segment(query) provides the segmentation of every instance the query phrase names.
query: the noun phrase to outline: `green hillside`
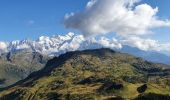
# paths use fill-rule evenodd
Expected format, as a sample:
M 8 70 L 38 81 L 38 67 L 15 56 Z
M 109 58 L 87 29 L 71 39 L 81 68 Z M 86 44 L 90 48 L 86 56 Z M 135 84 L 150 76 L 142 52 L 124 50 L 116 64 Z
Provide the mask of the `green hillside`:
M 7 53 L 0 55 L 0 80 L 3 80 L 3 82 L 0 82 L 0 88 L 5 87 L 11 85 L 20 80 L 25 78 L 30 74 L 35 71 L 39 70 L 43 68 L 47 62 L 49 58 L 45 56 L 35 52 L 36 53 L 24 52 L 18 52 L 14 53 Z
M 109 49 L 97 49 L 95 50 L 90 50 L 71 52 L 64 54 L 49 61 L 48 62 L 45 68 L 37 72 L 32 73 L 29 77 L 5 89 L 0 92 L 0 100 L 60 100 L 109 100 L 113 99 L 120 100 L 126 99 L 145 100 L 170 100 L 170 66 L 159 64 L 152 63 L 136 57 L 126 54 L 113 51 Z

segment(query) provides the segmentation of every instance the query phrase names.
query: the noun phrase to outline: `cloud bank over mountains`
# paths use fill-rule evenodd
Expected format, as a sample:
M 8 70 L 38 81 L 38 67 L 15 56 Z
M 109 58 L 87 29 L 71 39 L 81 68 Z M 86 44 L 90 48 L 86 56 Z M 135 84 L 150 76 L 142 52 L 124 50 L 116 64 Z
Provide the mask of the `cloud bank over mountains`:
M 142 50 L 147 51 L 163 51 L 170 52 L 170 44 L 164 45 L 166 44 L 161 44 L 156 41 L 148 39 L 141 39 L 137 37 L 135 38 L 130 38 L 126 40 L 125 39 L 121 40 L 121 39 L 118 40 L 113 37 L 108 38 L 103 36 L 98 38 L 93 37 L 91 38 L 86 38 L 82 35 L 75 34 L 71 32 L 65 35 L 59 35 L 50 37 L 46 36 L 42 36 L 38 39 L 34 41 L 35 40 L 27 40 L 7 42 L 0 42 L 0 55 L 1 53 L 10 52 L 15 52 L 25 50 L 23 51 L 34 52 L 38 52 L 44 54 L 46 54 L 52 56 L 57 56 L 66 52 L 70 51 L 83 50 L 88 49 L 105 48 L 109 48 L 118 50 L 119 49 L 123 48 L 124 45 L 127 45 L 132 47 L 136 47 Z
M 104 34 L 112 33 L 117 35 L 118 37 L 116 41 L 120 41 L 118 42 L 123 45 L 128 45 L 139 48 L 139 49 L 144 50 L 166 51 L 170 52 L 170 48 L 169 43 L 160 43 L 159 41 L 148 38 L 146 38 L 148 34 L 149 35 L 153 34 L 152 30 L 156 28 L 163 27 L 169 27 L 170 25 L 170 21 L 166 19 L 165 20 L 161 19 L 157 15 L 158 11 L 158 7 L 154 8 L 147 4 L 146 3 L 142 4 L 139 2 L 142 0 L 90 0 L 87 4 L 84 11 L 76 13 L 72 13 L 68 14 L 65 15 L 64 24 L 66 28 L 69 28 L 78 30 L 86 37 L 91 37 L 99 35 Z

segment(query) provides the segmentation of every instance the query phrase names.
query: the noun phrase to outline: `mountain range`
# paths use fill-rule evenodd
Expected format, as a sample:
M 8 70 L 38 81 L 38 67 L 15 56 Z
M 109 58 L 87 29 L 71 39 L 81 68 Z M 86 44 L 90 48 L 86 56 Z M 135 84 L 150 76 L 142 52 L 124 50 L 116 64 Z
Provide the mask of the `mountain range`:
M 62 36 L 62 35 L 53 36 L 51 37 L 43 36 L 39 37 L 36 41 L 30 40 L 29 39 L 20 41 L 19 40 L 10 42 L 0 42 L 1 46 L 0 47 L 0 54 L 6 53 L 9 52 L 25 51 L 30 52 L 37 52 L 41 54 L 42 55 L 46 55 L 51 57 L 58 56 L 69 51 L 84 50 L 89 49 L 106 48 L 110 48 L 114 50 L 131 54 L 135 56 L 141 57 L 149 61 L 155 62 L 158 63 L 170 64 L 170 57 L 164 54 L 154 51 L 147 51 L 141 50 L 135 47 L 133 47 L 126 45 L 121 45 L 117 40 L 113 39 L 109 39 L 105 37 L 102 37 L 98 39 L 93 38 L 87 39 L 84 38 L 83 35 L 77 35 L 71 32 L 67 34 Z
M 13 84 L 16 82 L 25 78 L 33 72 L 37 71 L 43 68 L 48 60 L 54 57 L 56 57 L 67 52 L 72 51 L 81 50 L 92 49 L 105 48 L 109 48 L 118 52 L 122 52 L 130 54 L 139 57 L 141 57 L 146 60 L 149 61 L 157 63 L 161 63 L 165 64 L 170 65 L 170 57 L 160 53 L 152 51 L 144 51 L 137 48 L 126 45 L 121 45 L 115 40 L 110 40 L 106 38 L 103 37 L 99 39 L 92 38 L 87 40 L 81 35 L 77 35 L 71 32 L 64 36 L 59 35 L 51 37 L 47 37 L 43 36 L 38 39 L 37 41 L 27 40 L 7 42 L 0 42 L 0 88 L 8 86 Z
M 25 79 L 20 81 L 15 84 L 3 89 L 0 93 L 0 99 L 5 100 L 90 100 L 136 100 L 169 100 L 170 98 L 169 85 L 170 87 L 170 66 L 149 62 L 141 58 L 130 55 L 125 53 L 121 53 L 114 51 L 110 49 L 106 49 L 102 49 L 87 50 L 81 51 L 68 52 L 52 59 L 48 61 L 45 67 L 38 71 L 31 74 Z
M 120 51 L 126 53 L 131 54 L 138 57 L 141 57 L 146 60 L 157 63 L 161 63 L 170 65 L 170 57 L 164 54 L 158 52 L 152 51 L 144 51 L 134 47 L 127 46 L 123 46 L 123 48 L 117 51 Z

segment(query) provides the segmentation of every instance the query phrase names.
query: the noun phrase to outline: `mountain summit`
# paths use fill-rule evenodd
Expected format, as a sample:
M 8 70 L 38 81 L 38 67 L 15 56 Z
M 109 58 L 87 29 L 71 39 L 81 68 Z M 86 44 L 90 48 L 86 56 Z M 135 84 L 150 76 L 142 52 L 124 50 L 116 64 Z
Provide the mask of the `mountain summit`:
M 86 99 L 104 99 L 102 100 L 111 99 L 116 99 L 120 100 L 125 98 L 126 99 L 130 99 L 141 100 L 140 98 L 148 97 L 153 99 L 158 98 L 160 99 L 165 98 L 165 100 L 169 100 L 169 96 L 170 76 L 170 66 L 162 65 L 149 62 L 137 57 L 132 56 L 128 54 L 116 52 L 110 49 L 97 49 L 93 50 L 89 50 L 70 52 L 63 54 L 48 61 L 45 68 L 37 72 L 32 73 L 29 77 L 11 86 L 0 92 L 0 99 L 5 100 L 16 100 L 27 99 L 32 100 L 39 99 L 44 100 L 69 99 L 73 100 Z

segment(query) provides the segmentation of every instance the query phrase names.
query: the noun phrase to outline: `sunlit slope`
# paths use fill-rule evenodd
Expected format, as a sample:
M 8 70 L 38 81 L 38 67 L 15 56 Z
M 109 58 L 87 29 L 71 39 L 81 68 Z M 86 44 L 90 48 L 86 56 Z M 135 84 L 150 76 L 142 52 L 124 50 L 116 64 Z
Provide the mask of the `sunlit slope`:
M 94 50 L 90 50 L 70 52 L 62 55 L 51 60 L 47 64 L 45 68 L 40 71 L 33 73 L 27 78 L 10 87 L 3 90 L 0 94 L 1 99 L 10 100 L 12 97 L 12 100 L 52 100 L 61 99 L 65 100 L 69 99 L 74 100 L 87 100 L 92 99 L 100 100 L 105 99 L 105 100 L 113 98 L 120 100 L 124 98 L 129 99 L 137 99 L 147 97 L 156 98 L 160 99 L 165 98 L 169 99 L 170 91 L 170 67 L 165 65 L 157 64 L 145 61 L 145 60 L 126 54 L 115 52 L 109 49 L 98 49 Z

